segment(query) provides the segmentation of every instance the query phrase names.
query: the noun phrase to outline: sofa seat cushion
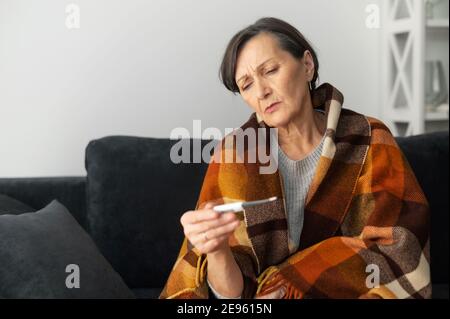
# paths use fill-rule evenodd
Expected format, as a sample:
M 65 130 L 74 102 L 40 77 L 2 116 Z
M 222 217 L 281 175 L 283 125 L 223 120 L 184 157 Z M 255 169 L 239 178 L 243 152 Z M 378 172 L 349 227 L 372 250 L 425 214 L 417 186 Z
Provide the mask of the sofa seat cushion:
M 447 284 L 432 284 L 432 298 L 435 299 L 449 299 L 449 285 Z
M 162 290 L 162 288 L 133 288 L 132 291 L 138 299 L 158 299 L 159 296 Z

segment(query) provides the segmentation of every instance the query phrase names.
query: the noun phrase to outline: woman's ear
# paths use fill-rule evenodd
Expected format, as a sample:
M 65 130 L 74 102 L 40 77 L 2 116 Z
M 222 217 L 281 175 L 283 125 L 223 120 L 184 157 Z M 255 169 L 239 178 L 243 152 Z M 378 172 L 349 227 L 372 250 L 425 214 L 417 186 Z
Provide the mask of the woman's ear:
M 304 55 L 303 53 L 302 61 L 304 65 L 307 76 L 309 80 L 312 80 L 314 73 L 315 66 L 313 58 L 309 50 L 305 50 Z

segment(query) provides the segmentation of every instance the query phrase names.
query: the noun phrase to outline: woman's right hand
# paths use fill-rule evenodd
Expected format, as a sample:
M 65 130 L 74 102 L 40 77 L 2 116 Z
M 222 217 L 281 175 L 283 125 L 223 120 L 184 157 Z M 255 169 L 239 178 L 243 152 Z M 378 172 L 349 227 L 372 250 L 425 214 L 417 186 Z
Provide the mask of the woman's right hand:
M 180 220 L 183 227 L 186 238 L 198 249 L 201 254 L 209 254 L 219 252 L 229 248 L 228 240 L 230 235 L 232 234 L 239 225 L 240 222 L 235 213 L 231 212 L 223 213 L 219 213 L 213 210 L 214 204 L 212 202 L 205 204 L 204 208 L 192 211 L 188 211 L 183 214 Z

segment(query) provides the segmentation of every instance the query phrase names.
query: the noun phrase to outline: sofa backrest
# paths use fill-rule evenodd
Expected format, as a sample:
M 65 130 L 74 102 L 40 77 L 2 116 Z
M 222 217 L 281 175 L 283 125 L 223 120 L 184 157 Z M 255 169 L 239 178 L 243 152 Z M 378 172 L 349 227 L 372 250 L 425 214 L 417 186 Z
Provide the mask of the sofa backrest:
M 178 141 L 163 139 L 117 136 L 110 136 L 90 142 L 86 149 L 87 188 L 87 218 L 88 230 L 102 252 L 131 288 L 162 287 L 176 259 L 183 237 L 183 232 L 179 220 L 184 212 L 194 208 L 207 167 L 206 163 L 190 164 L 174 164 L 170 159 L 170 150 Z M 448 281 L 448 132 L 396 139 L 412 167 L 430 203 L 432 212 L 432 234 L 431 249 L 433 282 L 444 283 Z M 201 141 L 202 147 L 211 141 Z M 190 140 L 191 150 L 194 140 Z
M 449 131 L 444 132 L 438 132 L 409 137 L 397 138 L 397 141 L 409 162 L 430 204 L 431 218 L 431 235 L 430 246 L 432 283 L 448 283 L 449 255 L 449 208 L 448 193 L 449 173 L 448 169 L 449 135 Z
M 162 287 L 174 263 L 183 238 L 183 233 L 179 218 L 185 211 L 195 209 L 197 198 L 207 167 L 206 163 L 189 163 L 175 164 L 169 159 L 172 146 L 179 142 L 175 140 L 119 136 L 111 136 L 91 141 L 86 148 L 86 157 L 87 181 L 86 185 L 87 203 L 87 219 L 88 231 L 104 255 L 131 288 Z M 202 147 L 210 141 L 195 140 Z M 192 156 L 192 142 L 188 149 Z
M 24 177 L 0 178 L 0 194 L 5 194 L 30 206 L 36 211 L 48 205 L 52 200 L 56 199 L 66 207 L 81 226 L 85 228 L 86 224 L 86 193 L 85 186 L 86 176 L 61 176 L 59 177 Z

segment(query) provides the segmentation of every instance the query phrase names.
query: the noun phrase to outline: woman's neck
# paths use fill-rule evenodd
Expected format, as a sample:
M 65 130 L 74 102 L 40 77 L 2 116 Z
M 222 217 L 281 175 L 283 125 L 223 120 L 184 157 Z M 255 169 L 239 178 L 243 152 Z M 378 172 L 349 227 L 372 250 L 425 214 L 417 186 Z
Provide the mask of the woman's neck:
M 307 155 L 319 145 L 326 130 L 326 115 L 313 110 L 312 102 L 301 108 L 302 111 L 285 127 L 278 127 L 278 137 L 279 145 L 288 157 L 294 160 L 298 160 L 303 158 Z

